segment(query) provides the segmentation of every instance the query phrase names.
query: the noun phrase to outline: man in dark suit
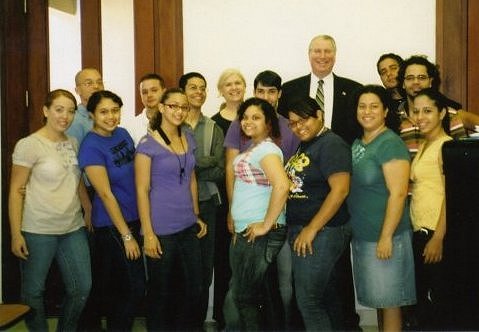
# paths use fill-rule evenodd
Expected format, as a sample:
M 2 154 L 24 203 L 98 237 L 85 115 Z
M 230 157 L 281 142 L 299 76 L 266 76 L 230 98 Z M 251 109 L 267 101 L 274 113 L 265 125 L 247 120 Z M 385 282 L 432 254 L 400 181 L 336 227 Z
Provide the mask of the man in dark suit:
M 334 39 L 327 35 L 319 35 L 312 39 L 309 46 L 308 54 L 312 72 L 308 75 L 297 78 L 283 84 L 282 89 L 282 95 L 279 102 L 279 112 L 283 115 L 287 117 L 287 104 L 294 98 L 308 96 L 317 100 L 318 81 L 323 81 L 325 125 L 330 128 L 347 142 L 351 144 L 355 137 L 355 130 L 351 120 L 355 115 L 352 103 L 352 98 L 355 90 L 362 85 L 349 79 L 335 75 L 332 71 L 336 58 L 336 45 Z
M 354 91 L 362 85 L 357 82 L 336 75 L 332 72 L 336 58 L 336 44 L 333 38 L 327 35 L 318 35 L 311 40 L 309 47 L 308 54 L 311 67 L 311 73 L 285 83 L 282 87 L 282 95 L 279 101 L 279 112 L 288 117 L 287 108 L 290 101 L 300 97 L 308 96 L 316 100 L 320 109 L 324 112 L 325 126 L 340 136 L 350 145 L 357 136 L 357 130 L 354 124 L 355 112 L 353 104 Z M 355 309 L 355 299 L 350 256 L 350 250 L 346 250 L 336 265 L 336 277 L 338 294 L 341 300 L 343 308 L 343 317 L 331 317 L 334 329 L 342 330 L 361 330 L 359 326 L 359 318 Z M 322 85 L 320 93 L 318 85 Z

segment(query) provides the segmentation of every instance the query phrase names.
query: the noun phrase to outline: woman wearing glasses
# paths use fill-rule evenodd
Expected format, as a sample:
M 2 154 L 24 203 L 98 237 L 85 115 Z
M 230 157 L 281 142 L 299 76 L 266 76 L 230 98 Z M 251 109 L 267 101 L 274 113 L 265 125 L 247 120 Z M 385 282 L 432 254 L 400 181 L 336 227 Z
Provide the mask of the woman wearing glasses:
M 144 240 L 144 252 L 147 258 L 148 278 L 147 294 L 148 299 L 147 326 L 149 330 L 192 330 L 195 326 L 201 288 L 201 259 L 199 238 L 206 234 L 206 226 L 199 218 L 198 194 L 196 178 L 194 170 L 195 164 L 194 150 L 196 145 L 191 133 L 182 131 L 181 126 L 187 116 L 189 103 L 182 89 L 168 89 L 163 93 L 159 106 L 159 111 L 152 120 L 150 124 L 152 132 L 139 141 L 135 161 L 135 169 L 138 205 Z M 175 281 L 179 276 L 174 273 L 178 264 L 182 273 L 182 299 L 174 301 L 174 297 L 178 292 Z M 182 306 L 171 311 L 171 307 L 174 302 Z
M 347 208 L 345 202 L 349 190 L 351 167 L 351 150 L 344 140 L 324 126 L 323 113 L 314 99 L 306 98 L 294 101 L 287 106 L 290 128 L 301 141 L 299 148 L 286 165 L 286 171 L 291 182 L 287 208 L 288 239 L 293 252 L 292 263 L 297 302 L 307 331 L 316 331 L 339 330 L 344 329 L 341 319 L 341 308 L 335 283 L 335 265 L 349 244 L 351 233 Z
M 104 90 L 93 93 L 88 101 L 87 109 L 93 120 L 93 129 L 85 137 L 80 147 L 79 156 L 80 167 L 85 170 L 89 181 L 95 189 L 92 212 L 92 220 L 94 228 L 95 246 L 99 260 L 97 273 L 100 285 L 102 306 L 106 312 L 108 330 L 120 331 L 131 330 L 135 313 L 144 294 L 145 284 L 143 261 L 141 257 L 139 229 L 140 225 L 137 208 L 134 178 L 134 157 L 135 149 L 133 140 L 126 130 L 118 126 L 120 122 L 122 102 L 119 96 L 109 91 Z
M 398 109 L 398 114 L 401 120 L 400 131 L 400 136 L 405 142 L 413 158 L 424 138 L 417 125 L 412 117 L 412 112 L 414 108 L 414 97 L 423 89 L 430 88 L 439 93 L 441 79 L 438 67 L 423 56 L 411 56 L 402 64 L 398 73 L 399 86 L 404 90 L 407 99 Z M 462 105 L 440 94 L 447 108 L 447 115 L 449 118 L 449 124 L 450 136 L 456 139 L 468 136 L 469 132 L 475 131 L 475 126 L 479 125 L 479 116 L 471 112 L 468 112 L 462 109 Z

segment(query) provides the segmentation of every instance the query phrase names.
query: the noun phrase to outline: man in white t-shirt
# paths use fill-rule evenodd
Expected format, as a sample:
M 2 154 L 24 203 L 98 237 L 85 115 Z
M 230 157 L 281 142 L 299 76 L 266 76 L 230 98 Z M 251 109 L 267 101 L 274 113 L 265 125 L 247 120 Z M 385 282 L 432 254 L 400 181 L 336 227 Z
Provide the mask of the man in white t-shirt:
M 149 121 L 158 110 L 158 106 L 162 95 L 165 89 L 164 79 L 159 75 L 155 73 L 145 74 L 141 79 L 139 86 L 142 103 L 144 107 L 141 113 L 135 116 L 133 120 L 123 125 L 128 130 L 134 141 L 136 146 L 141 138 L 146 135 L 149 127 Z

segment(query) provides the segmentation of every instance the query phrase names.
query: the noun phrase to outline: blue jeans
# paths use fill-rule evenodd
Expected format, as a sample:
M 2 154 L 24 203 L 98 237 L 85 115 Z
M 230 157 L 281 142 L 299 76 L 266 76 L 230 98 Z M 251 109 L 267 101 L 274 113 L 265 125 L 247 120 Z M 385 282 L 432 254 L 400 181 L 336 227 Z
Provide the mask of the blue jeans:
M 283 246 L 278 254 L 277 259 L 277 268 L 279 288 L 283 308 L 284 312 L 284 327 L 288 330 L 292 328 L 292 317 L 293 291 L 292 264 L 291 249 L 288 241 L 285 241 Z
M 199 316 L 198 321 L 199 327 L 202 327 L 207 315 L 209 296 L 209 288 L 212 282 L 214 261 L 215 243 L 216 216 L 217 210 L 216 201 L 212 199 L 205 201 L 200 201 L 199 204 L 200 217 L 207 225 L 207 234 L 200 240 L 202 271 L 202 276 L 201 293 L 199 303 Z
M 248 242 L 247 238 L 243 237 L 243 233 L 237 233 L 235 242 L 232 241 L 230 248 L 230 260 L 232 271 L 232 276 L 229 289 L 225 303 L 225 318 L 228 329 L 238 329 L 252 331 L 261 330 L 260 307 L 262 299 L 265 276 L 268 267 L 278 254 L 286 238 L 286 228 L 282 227 L 270 231 L 267 235 L 255 239 L 255 242 Z M 236 319 L 239 318 L 239 326 L 236 326 Z M 228 302 L 232 300 L 233 304 Z
M 199 298 L 201 290 L 201 263 L 200 242 L 196 236 L 198 229 L 196 224 L 175 234 L 158 236 L 163 252 L 160 259 L 147 258 L 148 288 L 147 327 L 149 331 L 182 330 L 193 330 L 197 324 Z M 177 286 L 179 277 L 183 281 L 182 290 L 178 292 Z M 176 303 L 182 306 L 172 312 L 171 307 Z M 182 277 L 175 274 L 178 270 L 182 272 Z M 172 298 L 179 293 L 182 299 Z
M 135 316 L 145 294 L 145 277 L 144 266 L 142 257 L 135 260 L 131 260 L 126 257 L 124 245 L 120 234 L 114 226 L 95 228 L 95 242 L 99 263 L 99 288 L 101 308 L 106 311 L 107 325 L 107 330 L 120 331 L 127 331 L 131 330 Z M 129 222 L 128 225 L 132 234 L 140 246 L 142 245 L 141 238 L 139 234 L 140 226 L 139 221 Z
M 264 312 L 265 328 L 269 330 L 294 330 L 295 328 L 292 320 L 293 304 L 292 267 L 291 250 L 288 241 L 284 241 L 283 245 L 278 254 L 275 261 L 269 266 L 265 276 L 264 289 Z
M 292 252 L 292 264 L 296 295 L 298 304 L 305 326 L 306 330 L 313 331 L 327 331 L 341 327 L 341 322 L 335 322 L 341 320 L 342 315 L 341 303 L 336 293 L 335 278 L 335 266 L 341 255 L 349 244 L 349 240 L 351 235 L 351 229 L 349 223 L 347 224 L 335 227 L 325 227 L 317 234 L 312 243 L 313 251 L 313 255 L 308 254 L 304 257 Z M 295 239 L 303 228 L 301 225 L 289 225 L 289 231 L 288 238 L 292 249 Z
M 83 227 L 73 232 L 60 235 L 51 235 L 23 232 L 29 253 L 28 260 L 21 260 L 22 286 L 22 301 L 32 308 L 25 320 L 30 331 L 48 331 L 44 308 L 44 299 L 45 283 L 52 261 L 56 259 L 65 287 L 65 297 L 62 311 L 57 327 L 57 331 L 71 331 L 76 329 L 78 320 L 88 297 L 91 286 L 90 256 L 86 231 Z

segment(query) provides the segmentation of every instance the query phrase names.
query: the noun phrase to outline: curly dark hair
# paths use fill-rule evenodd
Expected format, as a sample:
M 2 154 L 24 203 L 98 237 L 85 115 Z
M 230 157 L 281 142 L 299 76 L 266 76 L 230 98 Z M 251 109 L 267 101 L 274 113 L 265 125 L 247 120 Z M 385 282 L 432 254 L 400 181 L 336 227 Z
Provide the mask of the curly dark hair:
M 431 88 L 432 88 L 438 91 L 441 83 L 439 67 L 428 60 L 426 56 L 414 55 L 404 61 L 400 67 L 398 74 L 398 86 L 402 94 L 406 93 L 403 88 L 403 85 L 405 77 L 405 72 L 407 68 L 411 65 L 422 65 L 426 67 L 427 73 L 430 78 L 432 78 Z

